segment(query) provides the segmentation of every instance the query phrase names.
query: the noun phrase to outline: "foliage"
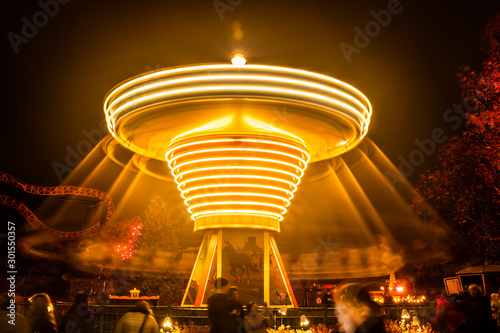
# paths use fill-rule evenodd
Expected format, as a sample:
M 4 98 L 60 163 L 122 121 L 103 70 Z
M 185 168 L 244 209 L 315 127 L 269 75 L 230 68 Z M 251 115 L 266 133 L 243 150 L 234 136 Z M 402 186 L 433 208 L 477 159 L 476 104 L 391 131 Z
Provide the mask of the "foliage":
M 179 274 L 171 273 L 169 274 L 165 274 L 161 276 L 149 276 L 139 279 L 134 285 L 140 286 L 136 288 L 141 289 L 141 294 L 153 296 L 156 295 L 160 296 L 159 305 L 180 305 L 186 286 L 185 284 L 186 276 Z
M 418 326 L 393 320 L 384 320 L 386 333 L 432 333 L 437 332 L 432 329 L 431 324 L 422 325 Z M 319 324 L 317 325 L 313 325 L 307 329 L 293 329 L 289 326 L 281 326 L 276 329 L 267 329 L 268 333 L 336 333 L 341 331 L 339 325 L 335 325 L 327 326 L 323 324 Z M 209 326 L 180 326 L 175 329 L 176 333 L 207 333 L 211 330 Z
M 144 227 L 140 217 L 135 217 L 129 220 L 125 220 L 114 223 L 107 228 L 103 239 L 105 243 L 112 247 L 110 252 L 114 255 L 118 255 L 121 260 L 129 260 L 132 256 L 137 245 L 140 240 L 141 230 Z
M 436 332 L 432 327 L 430 323 L 428 323 L 425 325 L 414 325 L 413 323 L 409 322 L 393 320 L 385 320 L 385 326 L 386 332 L 391 333 L 421 333 L 419 332 L 426 333 L 431 333 Z
M 485 58 L 480 71 L 476 71 L 469 67 L 463 67 L 459 75 L 459 79 L 462 90 L 462 98 L 467 111 L 465 125 L 462 133 L 448 139 L 439 150 L 436 169 L 423 173 L 417 186 L 412 207 L 417 213 L 429 220 L 435 220 L 436 216 L 425 208 L 427 201 L 445 221 L 451 227 L 463 238 L 467 257 L 496 262 L 500 260 L 500 167 L 500 14 L 487 26 L 483 35 Z
M 152 256 L 160 250 L 173 253 L 177 253 L 180 248 L 177 221 L 175 220 L 167 203 L 160 195 L 154 195 L 151 200 L 145 213 L 146 218 L 142 232 L 143 237 L 140 243 L 141 248 L 151 253 Z

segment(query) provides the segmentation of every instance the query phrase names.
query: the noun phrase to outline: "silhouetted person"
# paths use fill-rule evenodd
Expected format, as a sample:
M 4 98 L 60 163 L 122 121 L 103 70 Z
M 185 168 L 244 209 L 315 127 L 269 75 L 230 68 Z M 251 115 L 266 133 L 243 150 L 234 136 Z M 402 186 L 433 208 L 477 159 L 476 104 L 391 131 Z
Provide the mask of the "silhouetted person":
M 135 333 L 139 332 L 146 333 L 158 333 L 159 331 L 158 324 L 153 316 L 153 312 L 150 308 L 149 303 L 145 301 L 139 301 L 136 305 L 131 311 L 124 314 L 117 324 L 115 331 L 115 333 Z
M 94 313 L 90 310 L 89 305 L 89 298 L 87 294 L 83 293 L 76 293 L 73 303 L 71 307 L 63 317 L 59 326 L 59 333 L 72 333 L 76 332 L 81 333 L 95 333 L 94 322 Z
M 380 308 L 376 302 L 372 300 L 366 288 L 362 285 L 358 283 L 351 283 L 341 287 L 335 295 L 336 300 L 336 313 L 345 333 L 386 333 Z
M 44 293 L 40 293 L 32 296 L 29 300 L 31 304 L 29 311 L 29 319 L 31 328 L 31 332 L 35 333 L 57 333 L 57 328 L 56 321 L 53 312 L 54 308 L 48 295 Z
M 237 287 L 230 287 L 228 291 L 228 295 L 230 306 L 230 313 L 233 319 L 234 323 L 235 333 L 245 333 L 244 320 L 244 312 L 242 303 L 239 300 L 239 292 Z
M 210 333 L 234 333 L 236 330 L 231 312 L 228 294 L 229 288 L 229 282 L 224 278 L 217 278 L 215 281 L 215 289 L 207 301 L 208 309 L 208 315 L 210 323 Z M 237 310 L 233 310 L 234 315 Z
M 482 295 L 482 289 L 477 285 L 471 284 L 468 289 L 470 296 L 465 302 L 464 306 L 465 314 L 465 321 L 458 331 L 461 333 L 474 333 L 472 332 L 496 333 L 496 329 L 494 328 L 491 313 L 490 302 L 489 297 Z
M 322 303 L 325 307 L 326 306 L 330 307 L 334 305 L 334 297 L 331 289 L 326 289 L 325 293 L 322 296 Z

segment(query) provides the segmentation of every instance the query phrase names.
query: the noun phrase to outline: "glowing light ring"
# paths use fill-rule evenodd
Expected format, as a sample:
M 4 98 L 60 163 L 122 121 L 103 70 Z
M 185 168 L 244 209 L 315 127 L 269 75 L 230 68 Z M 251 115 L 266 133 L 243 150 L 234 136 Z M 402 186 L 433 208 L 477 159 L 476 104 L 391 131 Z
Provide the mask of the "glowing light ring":
M 298 151 L 307 156 L 306 165 L 310 161 L 310 157 L 306 150 L 293 145 L 288 144 L 277 141 L 264 140 L 260 139 L 251 139 L 235 138 L 230 139 L 216 139 L 199 141 L 191 142 L 184 144 L 176 145 L 167 151 L 166 155 L 166 159 L 169 160 L 169 155 L 179 149 L 195 145 L 210 143 L 233 142 L 244 142 L 261 143 L 281 146 L 297 150 Z M 174 138 L 173 142 L 177 141 Z
M 132 150 L 153 158 L 164 156 L 197 229 L 241 226 L 251 228 L 261 227 L 279 231 L 279 223 L 282 219 L 309 162 L 336 156 L 352 148 L 366 135 L 372 111 L 371 103 L 360 91 L 343 82 L 325 75 L 302 70 L 274 66 L 256 65 L 225 65 L 203 65 L 166 69 L 141 75 L 117 86 L 106 97 L 104 107 L 108 128 L 117 141 Z M 267 117 L 272 117 L 275 105 L 290 106 L 287 112 L 299 116 L 283 129 L 267 123 Z M 261 216 L 265 219 L 236 218 L 233 222 L 220 216 L 235 216 L 240 215 Z M 185 130 L 185 124 L 178 125 L 183 116 L 195 118 L 191 127 Z M 220 106 L 221 116 L 211 116 Z
M 233 91 L 238 93 L 245 92 L 247 96 L 249 92 L 253 91 L 281 93 L 281 97 L 275 97 L 276 100 L 286 100 L 319 106 L 320 107 L 326 108 L 332 112 L 341 113 L 350 118 L 360 127 L 361 135 L 360 141 L 365 136 L 368 129 L 370 114 L 366 108 L 362 108 L 362 112 L 347 104 L 332 98 L 317 94 L 297 90 L 259 86 L 255 87 L 247 86 L 213 86 L 209 87 L 202 87 L 181 89 L 152 94 L 135 99 L 122 105 L 115 110 L 107 113 L 108 128 L 112 134 L 116 136 L 115 132 L 117 119 L 121 118 L 138 111 L 144 107 L 133 107 L 141 102 L 149 102 L 145 105 L 150 106 L 155 104 L 165 102 L 150 102 L 157 98 L 164 97 L 170 97 L 169 102 L 176 102 L 182 100 L 188 100 L 188 97 L 181 97 L 186 93 L 195 93 L 197 98 L 232 97 L 245 97 L 245 95 L 235 95 L 230 93 Z M 312 99 L 312 102 L 306 103 L 306 97 Z M 216 95 L 216 91 L 222 91 L 221 95 Z M 298 95 L 305 98 L 292 98 Z M 207 95 L 199 95 L 204 91 Z M 177 98 L 174 95 L 182 95 Z
M 246 179 L 267 180 L 284 183 L 294 188 L 293 192 L 295 192 L 297 188 L 297 184 L 295 184 L 292 182 L 278 178 L 252 175 L 228 175 L 220 176 L 216 175 L 218 176 L 212 176 L 200 177 L 187 180 L 183 182 L 179 183 L 178 188 L 181 192 L 182 191 L 187 188 L 184 186 L 188 183 L 203 180 L 215 179 L 226 178 L 241 178 Z M 219 186 L 224 187 L 224 183 Z
M 178 185 L 179 183 L 179 178 L 183 178 L 182 177 L 191 173 L 203 171 L 216 170 L 224 169 L 233 170 L 237 169 L 250 170 L 260 170 L 280 173 L 288 175 L 293 178 L 295 178 L 299 181 L 301 180 L 300 179 L 303 175 L 303 171 L 300 169 L 297 170 L 301 172 L 300 176 L 289 172 L 278 169 L 266 168 L 246 166 L 222 166 L 220 167 L 214 167 L 194 169 L 179 173 L 175 176 L 175 180 Z
M 130 96 L 137 94 L 146 92 L 162 86 L 173 85 L 180 83 L 203 81 L 209 81 L 207 82 L 216 81 L 221 82 L 227 80 L 231 81 L 234 80 L 248 80 L 280 82 L 299 85 L 298 86 L 307 86 L 312 87 L 332 93 L 332 94 L 341 96 L 346 99 L 347 99 L 356 104 L 367 112 L 369 110 L 360 101 L 349 95 L 339 90 L 322 85 L 300 80 L 296 80 L 276 77 L 270 77 L 250 75 L 216 75 L 218 76 L 208 75 L 210 76 L 194 77 L 170 80 L 152 84 L 145 85 L 139 88 L 129 91 L 115 99 L 113 101 L 109 106 L 109 108 L 115 108 L 116 104 Z
M 226 184 L 223 186 L 228 187 L 246 187 L 264 189 L 268 189 L 276 191 L 281 191 L 287 193 L 290 197 L 287 199 L 290 200 L 294 197 L 293 192 L 290 191 L 285 189 L 271 186 L 260 185 L 250 184 Z M 206 185 L 204 186 L 200 186 L 191 188 L 187 190 L 181 191 L 181 195 L 184 199 L 188 200 L 190 198 L 186 198 L 186 193 L 196 191 L 194 190 L 213 188 L 220 188 L 220 185 Z M 211 194 L 206 194 L 207 196 Z
M 176 165 L 175 168 L 171 168 L 173 177 L 177 177 L 175 171 L 184 166 L 191 164 L 195 164 L 203 162 L 214 161 L 226 161 L 239 160 L 246 161 L 251 160 L 264 162 L 275 163 L 289 166 L 295 168 L 296 166 L 292 164 L 286 162 L 260 158 L 251 158 L 243 157 L 229 156 L 227 157 L 214 158 L 200 159 L 191 161 Z M 302 175 L 303 175 L 303 170 L 305 170 L 305 168 L 303 169 L 298 169 L 300 170 Z
M 283 216 L 279 214 L 267 212 L 268 213 L 254 210 L 243 210 L 234 209 L 230 210 L 222 210 L 206 211 L 202 213 L 197 213 L 192 215 L 192 220 L 196 220 L 197 218 L 209 216 L 224 215 L 251 215 L 258 216 L 271 217 L 277 219 L 278 221 L 282 221 L 283 220 Z
M 273 154 L 278 154 L 299 160 L 300 161 L 305 165 L 307 164 L 306 160 L 291 154 L 283 153 L 278 151 L 262 149 L 244 148 L 218 148 L 214 149 L 207 149 L 199 150 L 194 152 L 190 152 L 178 155 L 170 160 L 169 161 L 169 167 L 171 167 L 171 164 L 177 160 L 177 159 L 182 158 L 188 155 L 196 154 L 200 154 L 209 152 L 230 151 L 240 151 L 257 152 L 261 152 Z
M 270 140 L 271 133 L 265 138 L 242 137 L 241 135 L 228 138 L 226 133 L 225 137 L 214 139 L 207 139 L 207 135 L 199 137 L 195 136 L 191 137 L 187 135 L 172 142 L 165 156 L 189 212 L 194 222 L 198 219 L 217 216 L 246 215 L 264 217 L 275 220 L 281 221 L 305 170 L 310 157 L 302 142 L 292 137 L 288 139 L 281 137 Z M 224 165 L 225 161 L 236 159 L 239 164 L 233 165 Z M 243 227 L 256 227 L 248 222 L 241 222 Z M 252 147 L 240 147 L 239 145 L 251 142 Z M 224 174 L 215 174 L 218 170 L 224 170 Z M 209 158 L 199 158 L 212 155 L 217 157 Z M 240 156 L 232 156 L 236 151 Z M 269 167 L 269 162 L 273 163 L 273 167 Z M 210 222 L 212 226 L 219 222 Z M 244 169 L 244 174 L 237 173 Z
M 189 213 L 193 213 L 193 209 L 200 207 L 219 205 L 250 205 L 265 206 L 277 208 L 283 211 L 280 213 L 283 214 L 287 211 L 284 207 L 277 205 L 262 202 L 252 201 L 219 201 L 217 202 L 212 202 L 200 204 L 193 205 L 188 208 Z
M 188 206 L 189 206 L 189 202 L 190 200 L 194 200 L 199 198 L 215 196 L 253 196 L 266 197 L 273 198 L 279 200 L 285 201 L 286 203 L 287 204 L 283 207 L 288 207 L 290 204 L 290 200 L 284 197 L 281 197 L 273 195 L 257 193 L 243 192 L 226 192 L 222 193 L 216 193 L 208 194 L 193 196 L 185 200 L 184 203 Z
M 123 95 L 123 92 L 137 84 L 143 82 L 147 82 L 164 77 L 167 77 L 180 74 L 189 75 L 190 72 L 197 72 L 202 74 L 207 71 L 221 70 L 225 72 L 229 71 L 233 72 L 234 71 L 240 73 L 244 70 L 250 69 L 255 70 L 262 70 L 268 73 L 277 72 L 283 74 L 283 73 L 295 75 L 299 77 L 317 79 L 335 86 L 339 86 L 347 90 L 364 102 L 368 106 L 368 110 L 371 115 L 371 105 L 368 100 L 360 91 L 346 83 L 328 76 L 308 71 L 282 67 L 277 66 L 255 65 L 247 65 L 243 67 L 236 67 L 229 65 L 203 65 L 197 66 L 183 67 L 161 70 L 151 73 L 145 75 L 141 75 L 124 83 L 119 85 L 109 93 L 104 102 L 104 109 L 107 110 L 110 106 L 110 101 L 115 99 L 116 95 Z
M 325 112 L 340 115 L 357 127 L 359 132 L 352 143 L 359 142 L 366 134 L 372 111 L 371 105 L 367 98 L 357 89 L 339 80 L 320 74 L 302 70 L 274 66 L 256 65 L 235 66 L 231 65 L 202 65 L 161 70 L 134 78 L 118 86 L 109 93 L 104 102 L 104 107 L 109 130 L 119 141 L 127 146 L 127 139 L 119 136 L 116 132 L 116 127 L 120 120 L 146 107 L 159 104 L 166 105 L 177 102 L 205 99 L 237 98 L 254 97 L 258 99 L 295 102 L 301 105 L 309 105 L 317 107 Z

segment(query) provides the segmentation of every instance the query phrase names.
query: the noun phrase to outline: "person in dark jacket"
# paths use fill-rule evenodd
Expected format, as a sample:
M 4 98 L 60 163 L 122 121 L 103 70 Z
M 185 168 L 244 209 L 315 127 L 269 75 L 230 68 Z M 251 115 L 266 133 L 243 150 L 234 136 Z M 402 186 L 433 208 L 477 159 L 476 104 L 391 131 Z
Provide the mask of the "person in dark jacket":
M 83 293 L 77 293 L 74 299 L 73 303 L 71 307 L 66 313 L 63 317 L 59 326 L 59 333 L 72 333 L 76 332 L 83 333 L 95 333 L 94 322 L 94 313 L 90 310 L 89 305 L 89 298 L 87 294 Z
M 228 281 L 224 278 L 216 278 L 215 285 L 216 288 L 207 301 L 208 309 L 208 315 L 210 323 L 210 333 L 235 333 L 235 328 L 234 321 L 231 312 L 229 299 L 228 295 L 229 285 Z M 235 314 L 237 310 L 233 310 Z
M 322 305 L 330 307 L 334 306 L 334 297 L 331 289 L 326 289 L 326 290 L 322 297 Z
M 492 319 L 489 296 L 483 296 L 481 287 L 475 284 L 471 284 L 468 289 L 470 296 L 464 303 L 465 320 L 461 327 L 458 330 L 459 333 L 479 332 L 486 333 L 496 333 L 497 330 Z
M 245 333 L 244 318 L 244 312 L 242 303 L 239 300 L 239 292 L 237 287 L 230 287 L 228 292 L 228 296 L 230 305 L 230 312 L 234 322 L 235 333 Z
M 380 307 L 376 302 L 372 300 L 365 286 L 358 283 L 351 283 L 341 287 L 336 295 L 336 312 L 344 332 L 349 333 L 386 333 Z

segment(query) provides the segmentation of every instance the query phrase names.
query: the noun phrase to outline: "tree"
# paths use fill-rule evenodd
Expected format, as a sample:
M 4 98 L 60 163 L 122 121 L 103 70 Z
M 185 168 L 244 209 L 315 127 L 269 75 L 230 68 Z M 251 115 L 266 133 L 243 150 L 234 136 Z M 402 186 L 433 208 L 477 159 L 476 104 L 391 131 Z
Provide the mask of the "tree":
M 111 252 L 113 256 L 117 256 L 122 260 L 129 260 L 133 255 L 138 244 L 141 234 L 141 229 L 143 228 L 143 224 L 139 216 L 126 220 L 119 221 L 114 223 L 107 228 L 104 234 L 103 239 L 106 244 L 111 247 Z
M 482 50 L 486 55 L 479 72 L 469 67 L 463 67 L 459 74 L 463 103 L 467 111 L 465 115 L 465 125 L 462 133 L 448 139 L 439 150 L 437 157 L 437 165 L 434 170 L 425 172 L 418 182 L 412 207 L 416 212 L 429 220 L 435 219 L 432 213 L 426 209 L 426 201 L 431 205 L 450 227 L 456 230 L 465 242 L 465 251 L 468 257 L 496 262 L 500 261 L 500 13 L 486 27 L 483 34 L 483 46 Z
M 180 248 L 178 233 L 177 220 L 175 220 L 167 203 L 160 195 L 154 195 L 151 200 L 145 213 L 146 218 L 142 232 L 141 248 L 146 251 L 150 251 L 152 255 L 156 254 L 159 250 L 176 254 Z

